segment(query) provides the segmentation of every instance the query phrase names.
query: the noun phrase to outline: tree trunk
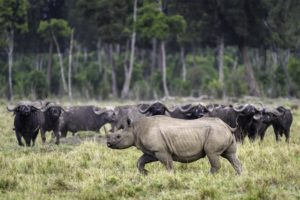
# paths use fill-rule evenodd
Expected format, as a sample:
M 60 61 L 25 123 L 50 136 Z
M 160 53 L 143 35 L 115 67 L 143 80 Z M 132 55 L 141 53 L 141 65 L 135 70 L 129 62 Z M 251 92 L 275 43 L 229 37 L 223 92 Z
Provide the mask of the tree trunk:
M 65 77 L 64 73 L 63 58 L 63 57 L 60 50 L 59 44 L 55 35 L 53 34 L 52 33 L 53 40 L 56 46 L 59 59 L 60 69 L 60 71 L 63 87 L 65 93 L 69 92 L 66 90 L 68 90 Z
M 48 61 L 47 70 L 47 77 L 48 91 L 48 95 L 50 95 L 51 91 L 51 86 L 52 70 L 52 65 L 53 49 L 53 40 L 50 40 L 49 47 Z
M 226 97 L 225 96 L 224 83 L 224 51 L 224 37 L 222 34 L 217 40 L 217 63 L 219 75 L 219 83 L 221 91 L 222 98 Z
M 111 66 L 112 71 L 111 75 L 112 73 L 112 94 L 114 98 L 116 98 L 118 94 L 117 93 L 117 84 L 116 79 L 115 64 L 113 56 L 113 44 L 109 44 L 109 51 L 108 55 L 109 59 L 109 62 Z
M 156 66 L 157 56 L 157 40 L 158 39 L 154 38 L 152 40 L 152 46 L 151 61 L 151 74 L 153 73 Z
M 136 32 L 134 28 L 131 39 L 131 48 L 130 59 L 128 72 L 126 69 L 125 78 L 125 79 L 121 95 L 122 98 L 127 98 L 128 96 L 130 86 L 132 75 L 134 63 L 135 47 L 136 36 Z M 133 18 L 133 24 L 135 24 L 137 16 L 137 0 L 134 0 Z
M 286 49 L 284 52 L 284 58 L 282 64 L 281 64 L 283 69 L 286 80 L 286 83 L 288 94 L 289 97 L 291 94 L 291 81 L 288 70 L 288 66 L 290 55 L 290 49 Z
M 74 39 L 74 29 L 71 30 L 70 43 L 69 51 L 68 68 L 68 92 L 69 100 L 72 100 L 72 68 L 73 60 L 73 56 L 72 51 L 73 53 Z
M 14 42 L 14 30 L 9 31 L 11 32 L 7 32 L 8 46 L 7 45 L 8 62 L 8 99 L 9 101 L 13 101 L 13 94 L 12 77 L 12 72 L 13 60 Z
M 244 44 L 242 48 L 243 60 L 246 71 L 244 72 L 246 72 L 245 77 L 246 75 L 246 80 L 248 85 L 249 93 L 249 95 L 254 96 L 259 96 L 260 94 L 257 84 L 255 79 L 253 70 L 252 66 L 249 61 L 248 52 L 248 47 L 245 45 Z
M 97 47 L 97 57 L 99 73 L 101 74 L 103 70 L 102 63 L 101 47 L 101 40 L 102 39 L 98 38 Z
M 180 46 L 180 57 L 182 65 L 182 80 L 185 81 L 186 81 L 186 61 L 185 54 L 185 50 L 183 46 Z
M 167 76 L 166 57 L 165 46 L 165 42 L 163 41 L 161 41 L 161 49 L 162 65 L 163 80 L 163 84 L 164 92 L 165 97 L 169 97 L 169 93 L 167 85 Z

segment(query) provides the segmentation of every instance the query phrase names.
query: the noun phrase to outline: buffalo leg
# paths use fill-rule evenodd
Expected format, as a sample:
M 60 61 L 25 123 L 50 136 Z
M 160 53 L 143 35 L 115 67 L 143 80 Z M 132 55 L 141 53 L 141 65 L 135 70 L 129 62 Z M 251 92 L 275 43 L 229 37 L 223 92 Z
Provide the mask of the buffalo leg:
M 38 131 L 36 131 L 33 136 L 32 139 L 32 146 L 36 145 L 35 144 L 35 141 L 38 134 Z
M 235 170 L 238 175 L 240 175 L 242 170 L 242 167 L 240 162 L 236 156 L 236 154 L 232 153 L 228 154 L 230 153 L 226 154 L 222 154 L 222 158 L 223 157 L 229 161 Z
M 207 154 L 207 156 L 211 165 L 211 170 L 209 171 L 213 174 L 217 172 L 221 167 L 219 157 L 219 155 L 215 154 Z
M 285 136 L 286 138 L 286 142 L 289 143 L 290 135 L 290 130 L 286 130 L 288 131 L 284 131 Z
M 145 174 L 145 175 L 149 172 L 144 168 L 145 166 L 145 164 L 152 162 L 157 161 L 157 158 L 154 157 L 146 154 L 144 154 L 138 159 L 137 163 L 137 167 L 140 173 Z
M 16 131 L 15 134 L 16 132 L 16 136 L 19 146 L 24 146 L 24 145 L 21 138 L 23 137 L 21 136 L 20 132 Z
M 164 164 L 168 171 L 172 171 L 173 169 L 173 160 L 170 154 L 161 152 L 157 152 L 156 151 L 155 156 L 162 164 Z
M 40 130 L 41 134 L 42 143 L 45 144 L 46 139 L 45 130 L 42 129 Z
M 61 132 L 57 131 L 53 131 L 56 138 L 56 140 L 55 144 L 57 144 L 58 145 L 60 141 L 59 142 L 60 138 L 60 134 L 59 133 Z
M 67 131 L 66 132 L 65 130 L 61 131 L 61 135 L 60 133 L 61 137 L 66 137 L 67 135 Z

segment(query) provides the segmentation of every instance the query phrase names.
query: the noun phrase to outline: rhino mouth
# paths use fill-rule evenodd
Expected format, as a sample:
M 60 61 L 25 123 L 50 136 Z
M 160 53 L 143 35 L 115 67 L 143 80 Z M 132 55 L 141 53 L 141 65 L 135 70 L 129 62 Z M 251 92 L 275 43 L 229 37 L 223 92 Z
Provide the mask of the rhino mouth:
M 107 147 L 114 149 L 118 149 L 118 148 L 117 144 L 120 142 L 115 143 L 109 142 L 107 142 Z

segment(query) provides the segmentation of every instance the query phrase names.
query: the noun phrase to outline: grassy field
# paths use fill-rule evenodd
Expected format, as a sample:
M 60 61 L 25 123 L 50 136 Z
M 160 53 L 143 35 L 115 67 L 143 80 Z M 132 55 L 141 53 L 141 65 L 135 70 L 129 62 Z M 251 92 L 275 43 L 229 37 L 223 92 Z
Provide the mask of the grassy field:
M 51 134 L 47 133 L 47 144 L 42 146 L 39 134 L 36 146 L 32 148 L 18 147 L 12 127 L 13 115 L 7 111 L 3 103 L 0 107 L 0 199 L 122 199 L 234 199 L 300 199 L 300 111 L 294 112 L 294 120 L 291 132 L 291 141 L 289 145 L 283 141 L 276 143 L 272 128 L 268 129 L 264 143 L 250 143 L 247 139 L 244 145 L 238 145 L 238 156 L 243 164 L 243 172 L 241 176 L 237 176 L 231 166 L 226 160 L 222 159 L 220 171 L 215 175 L 209 174 L 210 165 L 207 158 L 188 164 L 174 163 L 175 173 L 168 173 L 163 166 L 157 162 L 149 164 L 145 167 L 149 170 L 149 176 L 139 175 L 136 168 L 136 162 L 141 153 L 135 148 L 123 150 L 115 150 L 109 149 L 99 140 L 86 141 L 76 145 L 69 143 L 62 144 L 58 146 L 50 142 Z M 92 133 L 78 133 L 81 137 L 94 135 Z M 68 139 L 72 140 L 71 135 Z

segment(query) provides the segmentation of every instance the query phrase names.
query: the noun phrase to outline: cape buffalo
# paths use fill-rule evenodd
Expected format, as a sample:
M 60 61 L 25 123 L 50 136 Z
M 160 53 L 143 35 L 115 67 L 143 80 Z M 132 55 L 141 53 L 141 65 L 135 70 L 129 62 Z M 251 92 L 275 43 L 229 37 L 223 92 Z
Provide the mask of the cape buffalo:
M 54 134 L 56 138 L 56 144 L 59 144 L 59 137 L 60 139 L 59 130 L 59 119 L 61 115 L 61 114 L 64 110 L 62 107 L 54 103 L 47 102 L 42 110 L 43 112 L 43 114 L 40 121 L 41 123 L 41 129 L 40 127 L 42 142 L 45 143 L 46 139 L 45 131 L 53 131 Z
M 175 108 L 171 109 L 167 109 L 168 116 L 175 118 L 182 119 L 197 119 L 203 117 L 205 113 L 209 112 L 208 111 L 204 105 L 198 104 L 199 105 L 186 104 L 188 105 L 180 106 L 176 106 Z
M 283 107 L 284 106 L 280 106 L 276 108 L 277 111 L 281 113 L 278 117 L 273 120 L 272 125 L 275 133 L 276 139 L 276 141 L 279 141 L 279 136 L 282 136 L 284 133 L 286 140 L 286 142 L 289 143 L 290 133 L 290 128 L 293 121 L 293 117 L 291 112 L 290 110 Z
M 155 102 L 151 104 L 141 104 L 137 107 L 139 107 L 139 111 L 143 114 L 146 114 L 148 116 L 161 115 L 165 115 L 167 110 L 167 107 L 163 104 L 160 102 Z
M 22 136 L 26 142 L 26 146 L 31 146 L 31 142 L 33 147 L 34 146 L 36 138 L 38 134 L 40 127 L 40 118 L 42 114 L 43 113 L 39 110 L 43 107 L 42 106 L 40 102 L 31 102 L 23 101 L 25 102 L 21 102 L 17 105 L 12 107 L 8 105 L 7 110 L 10 112 L 14 112 L 15 117 L 14 118 L 14 128 L 16 136 L 18 143 L 20 146 L 24 146 L 23 142 L 22 141 Z
M 92 131 L 99 132 L 99 130 L 103 125 L 107 123 L 111 123 L 115 122 L 115 114 L 113 110 L 106 109 L 104 108 L 100 108 L 93 106 L 74 106 L 64 111 L 61 115 L 59 126 L 60 133 L 61 137 L 66 137 L 68 131 L 72 132 L 73 136 L 76 132 L 81 131 Z
M 204 116 L 213 117 L 217 117 L 224 121 L 226 123 L 231 127 L 238 127 L 238 128 L 234 133 L 235 136 L 237 140 L 243 142 L 245 137 L 248 133 L 249 126 L 251 121 L 252 121 L 254 115 L 260 112 L 263 109 L 259 109 L 254 106 L 250 104 L 246 104 L 238 107 L 230 106 L 221 106 L 208 108 L 209 112 L 204 115 Z
M 195 161 L 206 156 L 207 156 L 211 165 L 211 173 L 217 172 L 220 168 L 220 164 L 219 157 L 221 156 L 227 159 L 239 175 L 241 172 L 241 166 L 240 162 L 236 156 L 236 152 L 237 148 L 235 138 L 232 133 L 232 129 L 220 119 L 216 118 L 203 118 L 192 120 L 186 120 L 171 118 L 167 116 L 154 116 L 150 117 L 145 117 L 138 121 L 134 122 L 130 128 L 126 130 L 121 130 L 107 135 L 107 147 L 115 149 L 123 149 L 135 146 L 144 153 L 137 161 L 137 168 L 142 173 L 148 173 L 145 169 L 145 164 L 156 161 L 159 161 L 165 165 L 168 171 L 173 169 L 172 161 L 175 161 L 187 163 Z
M 291 111 L 281 106 L 280 106 L 275 109 L 267 110 L 255 116 L 254 119 L 255 119 L 251 125 L 253 133 L 251 139 L 253 140 L 257 137 L 255 136 L 260 136 L 261 141 L 264 139 L 265 133 L 267 129 L 270 125 L 272 125 L 274 130 L 276 141 L 279 141 L 279 137 L 283 135 L 284 133 L 286 140 L 286 142 L 289 142 L 290 134 L 290 129 L 293 119 L 293 117 Z

